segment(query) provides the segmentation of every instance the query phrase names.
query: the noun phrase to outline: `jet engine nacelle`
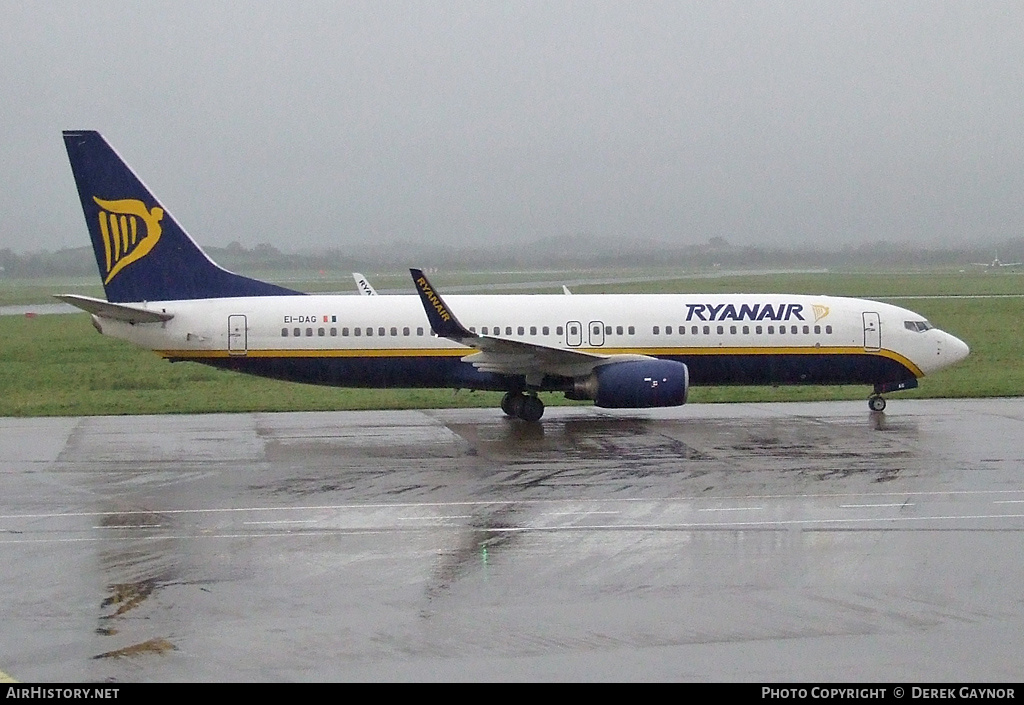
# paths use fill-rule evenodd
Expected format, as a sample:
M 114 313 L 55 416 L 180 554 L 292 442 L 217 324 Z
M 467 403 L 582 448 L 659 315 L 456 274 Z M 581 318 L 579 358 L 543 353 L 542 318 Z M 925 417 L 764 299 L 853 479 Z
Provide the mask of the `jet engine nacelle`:
M 565 395 L 572 399 L 593 399 L 596 406 L 607 408 L 640 408 L 676 406 L 686 403 L 689 384 L 687 366 L 680 362 L 665 360 L 636 360 L 611 363 L 597 367 L 589 376 L 575 379 L 573 390 Z

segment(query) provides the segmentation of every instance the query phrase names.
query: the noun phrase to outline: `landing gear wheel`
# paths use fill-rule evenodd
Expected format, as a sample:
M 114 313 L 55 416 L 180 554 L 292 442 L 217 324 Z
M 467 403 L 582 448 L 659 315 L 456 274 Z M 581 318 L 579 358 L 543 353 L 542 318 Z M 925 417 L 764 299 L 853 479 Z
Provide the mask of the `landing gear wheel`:
M 544 403 L 534 394 L 527 395 L 519 392 L 506 392 L 501 399 L 501 409 L 508 416 L 521 419 L 528 422 L 537 422 L 544 414 Z
M 518 416 L 523 420 L 531 423 L 539 421 L 544 412 L 544 403 L 537 397 L 532 395 L 523 397 L 520 407 Z
M 883 397 L 876 395 L 871 395 L 868 400 L 869 410 L 876 412 L 882 412 L 886 407 L 886 401 Z
M 500 406 L 502 410 L 507 416 L 514 417 L 517 415 L 514 411 L 513 406 L 517 397 L 522 398 L 521 394 L 510 392 L 506 392 L 503 396 L 501 400 Z
M 511 395 L 508 403 L 509 415 L 516 418 L 521 418 L 523 407 L 527 397 L 522 394 L 517 393 Z

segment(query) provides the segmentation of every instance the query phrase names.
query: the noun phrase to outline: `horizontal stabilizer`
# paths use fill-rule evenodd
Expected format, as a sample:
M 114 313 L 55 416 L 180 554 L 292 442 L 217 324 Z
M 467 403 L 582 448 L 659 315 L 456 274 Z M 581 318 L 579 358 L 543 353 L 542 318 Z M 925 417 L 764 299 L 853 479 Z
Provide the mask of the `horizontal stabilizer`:
M 55 298 L 99 317 L 126 322 L 133 324 L 138 323 L 164 322 L 173 318 L 173 314 L 160 311 L 156 311 L 129 305 L 112 303 L 101 299 L 77 295 L 56 295 Z

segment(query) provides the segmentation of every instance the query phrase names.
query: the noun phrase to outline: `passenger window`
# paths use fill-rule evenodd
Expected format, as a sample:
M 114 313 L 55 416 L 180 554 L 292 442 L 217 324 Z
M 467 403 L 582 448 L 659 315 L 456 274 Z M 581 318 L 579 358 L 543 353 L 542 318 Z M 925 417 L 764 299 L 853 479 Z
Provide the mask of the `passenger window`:
M 366 336 L 373 336 L 373 329 L 372 327 L 368 327 L 366 330 Z
M 827 334 L 832 334 L 833 330 L 831 325 L 827 325 L 825 328 L 826 335 Z
M 767 333 L 770 334 L 774 334 L 774 326 L 771 326 L 771 325 L 767 327 Z
M 536 326 L 531 326 L 530 329 L 530 335 L 533 336 L 537 335 L 537 330 Z
M 424 328 L 422 327 L 417 327 L 417 336 L 423 336 L 424 334 Z
M 357 327 L 353 329 L 353 334 L 356 338 L 357 337 L 361 336 L 362 329 L 358 327 Z
M 710 335 L 711 330 L 709 326 L 705 326 L 704 325 L 703 330 L 704 335 Z
M 745 325 L 744 324 L 742 331 L 744 335 L 748 335 L 749 333 L 749 326 Z
M 629 326 L 627 330 L 629 335 L 634 335 L 635 333 L 635 327 L 633 326 Z
M 755 329 L 755 333 L 760 336 L 763 332 L 762 326 L 758 325 Z
M 815 325 L 814 328 L 814 332 L 815 334 L 819 334 L 821 333 L 821 329 L 820 325 Z
M 682 335 L 686 333 L 686 329 L 685 326 L 679 326 L 678 329 L 679 334 Z
M 312 337 L 313 333 L 313 332 L 312 328 L 307 328 L 306 331 L 306 336 L 308 337 Z
M 605 334 L 608 335 L 612 334 L 612 326 L 605 326 Z
M 653 334 L 657 335 L 657 333 L 658 335 L 660 330 L 659 326 L 654 326 L 653 329 Z
M 722 335 L 724 332 L 724 327 L 722 326 L 717 326 L 717 333 L 718 335 Z
M 563 327 L 561 326 L 557 326 L 556 329 L 556 335 L 561 336 L 563 333 Z
M 691 334 L 696 335 L 698 334 L 699 330 L 697 326 L 692 326 L 691 330 Z
M 300 328 L 294 328 L 293 331 L 293 335 L 298 338 L 301 334 L 301 332 Z
M 349 330 L 347 327 L 343 327 L 341 331 L 342 336 L 344 337 L 348 337 L 349 335 Z
M 337 337 L 338 333 L 338 329 L 336 327 L 332 327 L 330 330 L 330 336 L 335 337 Z
M 616 334 L 618 335 L 622 335 L 623 333 L 623 327 L 621 326 L 617 326 L 616 329 Z
M 548 326 L 544 326 L 542 329 L 542 334 L 546 336 L 549 335 L 550 330 Z
M 282 332 L 281 333 L 282 337 L 287 337 L 288 335 L 288 329 L 286 328 L 282 328 Z
M 798 332 L 798 327 L 794 325 L 795 326 L 791 326 L 790 332 L 793 334 L 797 334 Z
M 805 325 L 804 327 L 803 325 L 803 332 L 804 334 L 808 334 L 810 332 L 809 330 L 809 326 Z
M 323 337 L 327 334 L 325 328 L 320 327 L 322 328 L 318 328 L 318 335 L 319 337 Z
M 517 327 L 518 335 L 520 335 L 521 336 L 525 334 L 525 330 L 523 326 L 519 326 Z
M 505 335 L 507 336 L 511 336 L 512 334 L 512 327 L 508 326 L 505 329 Z
M 488 327 L 482 327 L 481 332 L 482 335 L 488 335 Z
M 379 328 L 378 329 L 378 335 L 380 336 L 384 336 L 385 334 L 385 328 L 381 327 Z
M 403 330 L 403 336 L 407 336 L 406 337 L 410 336 L 410 328 L 408 327 L 404 327 Z
M 476 328 L 472 326 L 468 329 L 473 333 L 476 333 Z

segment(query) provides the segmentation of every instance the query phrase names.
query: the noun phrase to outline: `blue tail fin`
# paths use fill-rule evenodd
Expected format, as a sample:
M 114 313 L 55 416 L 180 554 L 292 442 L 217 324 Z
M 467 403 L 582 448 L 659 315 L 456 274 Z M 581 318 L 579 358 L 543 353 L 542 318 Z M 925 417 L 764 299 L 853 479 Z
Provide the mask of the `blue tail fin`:
M 232 273 L 215 264 L 178 224 L 101 135 L 94 131 L 65 131 L 63 135 L 108 302 L 129 302 L 258 296 L 301 295 L 299 292 Z

